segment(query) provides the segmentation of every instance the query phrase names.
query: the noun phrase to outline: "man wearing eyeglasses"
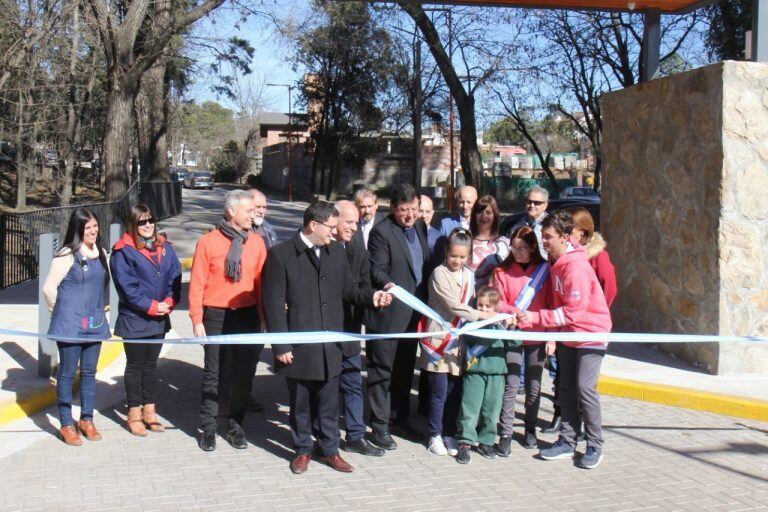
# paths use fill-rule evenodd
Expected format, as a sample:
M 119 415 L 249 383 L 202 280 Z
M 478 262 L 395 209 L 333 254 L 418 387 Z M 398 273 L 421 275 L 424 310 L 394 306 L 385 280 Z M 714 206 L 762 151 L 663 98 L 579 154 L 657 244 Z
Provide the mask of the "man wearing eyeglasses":
M 395 428 L 407 437 L 419 435 L 408 422 L 410 396 L 415 364 L 417 344 L 410 340 L 397 339 L 397 333 L 414 332 L 420 316 L 402 302 L 396 300 L 391 306 L 383 310 L 367 310 L 363 321 L 371 333 L 392 333 L 392 339 L 380 340 L 365 344 L 368 361 L 368 390 L 372 433 L 369 439 L 371 443 L 387 450 L 395 450 L 397 446 L 390 433 L 389 423 L 391 410 L 395 413 Z M 390 209 L 392 213 L 376 225 L 371 232 L 368 247 L 371 265 L 371 279 L 374 287 L 387 290 L 396 284 L 426 302 L 430 271 L 427 227 L 419 214 L 420 197 L 412 185 L 403 183 L 392 187 Z
M 538 239 L 540 252 L 545 261 L 547 258 L 547 254 L 542 245 L 541 229 L 541 225 L 547 214 L 549 194 L 548 190 L 540 186 L 535 186 L 529 192 L 526 201 L 526 216 L 519 222 L 512 227 L 506 237 L 511 237 L 512 233 L 520 227 L 525 226 L 531 227 L 534 231 Z
M 278 244 L 269 251 L 262 278 L 262 297 L 267 330 L 274 333 L 293 332 L 341 331 L 344 327 L 344 301 L 359 306 L 385 306 L 385 293 L 381 291 L 373 293 L 370 287 L 358 287 L 350 271 L 345 246 L 332 240 L 339 226 L 339 213 L 331 202 L 317 201 L 306 209 L 301 230 L 289 240 Z M 299 474 L 307 471 L 313 448 L 313 432 L 316 438 L 322 461 L 337 471 L 352 472 L 354 468 L 339 455 L 339 384 L 342 365 L 342 344 L 338 342 L 274 344 L 275 371 L 285 377 L 289 392 L 291 433 L 296 455 L 289 465 L 292 473 Z

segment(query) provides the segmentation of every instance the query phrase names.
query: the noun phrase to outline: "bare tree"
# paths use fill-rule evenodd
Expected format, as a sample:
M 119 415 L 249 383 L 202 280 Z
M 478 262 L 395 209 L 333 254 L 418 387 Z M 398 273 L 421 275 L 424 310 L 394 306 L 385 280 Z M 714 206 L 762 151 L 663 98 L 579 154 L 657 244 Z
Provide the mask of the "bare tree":
M 143 75 L 157 62 L 166 51 L 171 40 L 195 22 L 223 4 L 224 0 L 202 0 L 198 2 L 172 2 L 172 16 L 158 21 L 158 30 L 139 41 L 140 33 L 146 22 L 151 24 L 155 21 L 147 18 L 152 14 L 149 0 L 135 0 L 128 2 L 109 3 L 105 0 L 85 0 L 90 9 L 91 20 L 99 36 L 107 62 L 107 77 L 108 107 L 103 159 L 106 175 L 106 191 L 108 199 L 113 200 L 122 196 L 128 188 L 129 176 L 126 167 L 132 135 L 132 112 L 134 99 L 138 93 Z M 165 2 L 161 2 L 161 9 L 165 9 Z

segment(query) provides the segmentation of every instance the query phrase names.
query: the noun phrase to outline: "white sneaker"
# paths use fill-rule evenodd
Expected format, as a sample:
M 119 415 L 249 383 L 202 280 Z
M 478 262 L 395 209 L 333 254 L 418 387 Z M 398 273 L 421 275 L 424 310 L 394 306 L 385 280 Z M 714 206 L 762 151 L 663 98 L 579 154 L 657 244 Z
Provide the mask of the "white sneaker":
M 443 456 L 449 453 L 444 444 L 442 437 L 440 435 L 430 436 L 429 442 L 428 451 L 434 454 Z
M 457 456 L 459 450 L 459 446 L 454 437 L 445 437 L 444 440 L 444 444 L 447 451 L 447 454 L 454 457 Z

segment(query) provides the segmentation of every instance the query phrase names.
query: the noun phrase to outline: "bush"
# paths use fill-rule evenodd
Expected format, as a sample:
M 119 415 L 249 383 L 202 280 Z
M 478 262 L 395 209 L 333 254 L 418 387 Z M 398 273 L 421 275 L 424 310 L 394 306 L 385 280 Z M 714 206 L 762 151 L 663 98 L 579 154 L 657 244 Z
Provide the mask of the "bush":
M 249 171 L 250 162 L 247 156 L 245 149 L 239 147 L 237 141 L 229 141 L 212 157 L 211 168 L 217 182 L 239 182 L 242 177 Z

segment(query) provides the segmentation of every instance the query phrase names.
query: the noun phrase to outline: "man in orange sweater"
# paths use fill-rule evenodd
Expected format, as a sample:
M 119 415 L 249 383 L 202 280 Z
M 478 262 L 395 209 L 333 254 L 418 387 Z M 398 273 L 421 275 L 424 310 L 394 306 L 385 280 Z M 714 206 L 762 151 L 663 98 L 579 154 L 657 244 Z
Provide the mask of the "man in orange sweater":
M 251 194 L 242 190 L 233 190 L 225 195 L 225 216 L 216 228 L 199 239 L 194 254 L 189 291 L 189 311 L 196 338 L 224 334 L 255 333 L 260 331 L 261 271 L 266 258 L 266 249 L 262 238 L 251 231 L 254 206 Z M 250 391 L 255 362 L 262 345 L 204 345 L 204 365 L 202 381 L 202 395 L 200 416 L 202 433 L 198 444 L 203 451 L 215 450 L 220 382 L 230 388 L 228 393 L 222 389 L 222 394 L 229 397 L 229 418 L 226 439 L 234 448 L 245 449 L 247 445 L 242 423 Z

